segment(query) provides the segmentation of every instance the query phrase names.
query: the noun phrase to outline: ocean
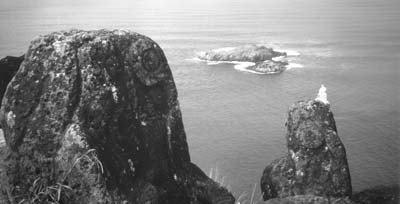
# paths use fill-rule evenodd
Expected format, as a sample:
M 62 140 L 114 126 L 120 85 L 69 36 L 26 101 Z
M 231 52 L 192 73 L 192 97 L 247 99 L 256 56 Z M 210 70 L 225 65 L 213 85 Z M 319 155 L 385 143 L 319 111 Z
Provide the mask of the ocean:
M 219 179 L 224 181 L 236 195 L 252 191 L 254 184 L 258 184 L 256 193 L 260 195 L 259 182 L 265 166 L 286 153 L 285 124 L 288 107 L 298 100 L 315 98 L 321 84 L 327 87 L 328 98 L 337 123 L 338 133 L 346 147 L 354 191 L 378 185 L 399 183 L 400 141 L 399 135 L 400 129 L 400 81 L 400 0 L 283 0 L 279 1 L 267 0 L 188 0 L 184 1 L 140 0 L 109 1 L 101 0 L 1 0 L 0 5 L 0 57 L 23 54 L 34 37 L 55 31 L 73 28 L 81 29 L 120 28 L 132 30 L 151 37 L 162 47 L 168 59 L 177 86 L 191 158 L 203 171 L 216 173 L 217 168 Z M 259 44 L 294 53 L 288 58 L 293 67 L 278 75 L 261 75 L 240 71 L 232 64 L 212 64 L 196 60 L 198 53 L 213 49 L 241 46 L 247 44 Z

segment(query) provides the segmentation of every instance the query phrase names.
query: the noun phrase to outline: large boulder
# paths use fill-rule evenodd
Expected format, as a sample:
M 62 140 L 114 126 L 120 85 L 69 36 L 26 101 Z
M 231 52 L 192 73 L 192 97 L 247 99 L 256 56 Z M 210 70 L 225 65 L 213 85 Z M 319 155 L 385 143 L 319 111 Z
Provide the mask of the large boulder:
M 282 198 L 297 195 L 313 195 L 325 197 L 350 197 L 352 192 L 350 175 L 344 146 L 338 136 L 334 118 L 329 105 L 326 99 L 317 98 L 316 100 L 300 101 L 290 107 L 287 122 L 286 121 L 287 133 L 286 138 L 287 142 L 288 154 L 282 158 L 273 162 L 265 168 L 261 180 L 261 188 L 264 200 L 275 198 Z M 324 96 L 324 94 L 320 90 L 320 95 Z
M 252 62 L 261 62 L 267 60 L 272 60 L 272 58 L 280 56 L 286 56 L 286 53 L 276 51 L 270 48 L 260 45 L 249 44 L 242 46 L 230 48 L 225 48 L 212 50 L 205 52 L 200 53 L 199 59 L 210 61 L 231 61 Z
M 0 60 L 0 100 L 2 99 L 5 92 L 8 84 L 11 80 L 15 74 L 18 70 L 20 65 L 22 62 L 24 58 L 24 56 L 16 57 L 12 56 L 8 56 L 1 59 Z M 0 103 L 0 107 L 1 109 L 1 105 Z
M 1 194 L 11 203 L 150 203 L 176 204 L 197 203 L 234 203 L 234 198 L 228 191 L 209 178 L 195 165 L 191 163 L 174 81 L 166 58 L 161 48 L 150 38 L 133 32 L 118 30 L 110 31 L 106 30 L 88 31 L 73 30 L 66 32 L 57 32 L 39 37 L 32 41 L 19 70 L 9 85 L 4 97 L 0 113 L 0 122 L 3 127 L 7 146 L 7 152 L 1 177 Z

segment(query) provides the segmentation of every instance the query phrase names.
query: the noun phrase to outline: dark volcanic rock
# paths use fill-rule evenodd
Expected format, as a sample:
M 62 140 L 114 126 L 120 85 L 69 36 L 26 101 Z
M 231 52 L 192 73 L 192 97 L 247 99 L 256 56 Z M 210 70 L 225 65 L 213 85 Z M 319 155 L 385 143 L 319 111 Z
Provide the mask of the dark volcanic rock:
M 352 191 L 351 182 L 347 161 L 345 149 L 338 135 L 333 115 L 330 109 L 330 105 L 316 100 L 302 101 L 296 103 L 290 107 L 286 125 L 287 129 L 286 140 L 287 138 L 288 155 L 273 162 L 265 168 L 261 181 L 261 189 L 263 193 L 264 200 L 278 197 L 282 198 L 295 195 L 313 195 L 327 197 L 340 197 L 351 196 Z
M 267 60 L 265 61 L 256 63 L 254 66 L 247 67 L 246 69 L 255 71 L 259 73 L 270 74 L 275 74 L 283 72 L 288 64 L 287 62 L 275 61 L 271 60 Z
M 7 56 L 7 57 L 0 59 L 0 102 L 6 90 L 8 84 L 11 80 L 15 74 L 18 70 L 20 65 L 22 62 L 24 58 L 24 56 L 16 57 L 11 56 Z M 0 109 L 1 107 L 1 101 L 0 103 Z
M 3 127 L 7 146 L 6 166 L 2 176 L 2 194 L 15 199 L 15 203 L 31 203 L 43 203 L 57 199 L 61 203 L 172 203 L 176 204 L 197 203 L 234 203 L 234 198 L 230 193 L 208 177 L 197 167 L 191 163 L 179 106 L 176 89 L 169 66 L 162 50 L 154 41 L 140 34 L 119 30 L 82 31 L 74 30 L 67 32 L 56 32 L 33 40 L 20 69 L 6 91 L 0 114 L 0 122 Z
M 267 201 L 259 203 L 257 204 L 356 204 L 347 198 L 328 198 L 319 196 L 309 195 L 298 195 L 296 196 L 291 196 L 283 198 L 277 198 L 271 199 Z
M 267 60 L 272 60 L 272 58 L 280 56 L 286 56 L 287 53 L 274 51 L 272 48 L 268 48 L 264 46 L 260 46 L 251 44 L 252 45 L 247 45 L 233 48 L 229 49 L 217 49 L 202 53 L 199 56 L 200 59 L 210 61 L 232 61 L 255 62 L 261 62 Z
M 400 190 L 399 185 L 396 185 L 392 186 L 380 186 L 358 192 L 353 194 L 352 199 L 354 201 L 358 204 L 398 204 L 400 203 L 399 196 Z

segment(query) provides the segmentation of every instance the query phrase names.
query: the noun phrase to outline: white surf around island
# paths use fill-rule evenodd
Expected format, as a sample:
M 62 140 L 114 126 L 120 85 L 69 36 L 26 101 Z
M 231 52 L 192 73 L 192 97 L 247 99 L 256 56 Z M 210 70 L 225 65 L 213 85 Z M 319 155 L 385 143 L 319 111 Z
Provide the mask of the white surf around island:
M 301 64 L 288 62 L 290 63 L 287 65 L 286 66 L 286 70 L 288 70 L 300 68 L 304 68 L 305 67 Z
M 254 74 L 258 74 L 262 75 L 269 74 L 275 74 L 279 72 L 268 72 L 270 73 L 259 72 L 255 70 L 247 69 L 250 67 L 255 65 L 256 63 L 252 62 L 242 61 L 214 61 L 201 59 L 198 57 L 193 57 L 195 58 L 187 59 L 187 60 L 195 62 L 204 62 L 208 64 L 206 65 L 213 66 L 221 64 L 232 64 L 234 68 L 235 69 L 242 72 L 246 72 Z M 287 61 L 288 63 L 289 64 L 285 66 L 286 70 L 296 69 L 305 67 L 303 65 L 298 63 L 292 62 L 296 57 L 300 56 L 300 52 L 293 50 L 277 49 L 273 49 L 276 51 L 281 52 L 285 52 L 287 56 L 281 56 L 272 58 L 273 61 Z M 218 52 L 222 53 L 231 51 L 235 49 L 237 47 L 220 47 L 222 48 L 218 48 L 211 50 L 214 52 Z M 205 51 L 201 51 L 196 54 L 196 56 L 203 56 L 207 53 Z
M 238 61 L 211 61 L 200 59 L 198 57 L 194 57 L 196 58 L 186 59 L 189 61 L 200 62 L 204 62 L 208 64 L 206 65 L 213 66 L 221 64 L 230 64 L 234 65 L 234 68 L 239 71 L 247 72 L 255 74 L 263 74 L 261 75 L 270 74 L 276 74 L 274 73 L 265 73 L 259 72 L 252 70 L 247 69 L 247 68 L 255 65 L 255 63 L 254 62 Z M 296 69 L 300 68 L 304 68 L 305 67 L 301 64 L 289 62 L 287 66 L 286 64 L 286 70 Z
M 280 52 L 284 52 L 286 53 L 288 57 L 295 57 L 300 55 L 300 52 L 293 50 L 288 50 L 278 49 L 274 49 L 275 51 Z

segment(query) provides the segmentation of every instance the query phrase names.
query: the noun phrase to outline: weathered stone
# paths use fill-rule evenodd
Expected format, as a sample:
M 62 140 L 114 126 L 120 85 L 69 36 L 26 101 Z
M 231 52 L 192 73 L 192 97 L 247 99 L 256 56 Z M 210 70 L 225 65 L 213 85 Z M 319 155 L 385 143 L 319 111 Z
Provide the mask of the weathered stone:
M 296 195 L 305 195 L 307 194 L 326 197 L 340 197 L 351 196 L 352 189 L 351 182 L 345 149 L 338 135 L 333 115 L 330 109 L 330 105 L 314 100 L 302 101 L 296 103 L 290 107 L 287 123 L 286 122 L 287 131 L 286 140 L 287 138 L 288 155 L 280 159 L 273 162 L 265 168 L 261 181 L 261 189 L 263 193 L 264 200 L 278 197 L 279 198 Z
M 1 107 L 1 99 L 2 99 L 5 92 L 8 84 L 18 70 L 20 65 L 22 62 L 24 58 L 24 56 L 16 57 L 11 56 L 7 56 L 7 57 L 0 59 L 0 109 Z
M 268 48 L 264 46 L 255 45 L 251 43 L 250 45 L 246 45 L 238 47 L 212 50 L 207 52 L 201 53 L 198 57 L 203 60 L 212 61 L 232 61 L 255 62 L 261 62 L 267 60 L 272 60 L 272 58 L 280 56 L 286 56 L 287 53 L 274 51 L 272 48 Z
M 259 204 L 356 204 L 353 202 L 348 198 L 328 198 L 319 196 L 309 195 L 297 195 L 295 196 L 291 196 L 283 198 L 276 198 L 268 200 L 264 202 L 258 203 Z
M 353 194 L 352 199 L 354 201 L 358 204 L 396 204 L 400 203 L 400 188 L 398 183 L 397 185 L 389 186 L 379 186 L 369 189 L 364 190 Z
M 133 32 L 118 30 L 110 31 L 106 30 L 88 31 L 73 30 L 66 32 L 57 32 L 36 38 L 31 44 L 20 69 L 8 86 L 0 112 L 0 122 L 3 127 L 7 146 L 7 152 L 5 172 L 2 176 L 2 194 L 16 199 L 15 204 L 23 200 L 28 204 L 33 198 L 37 204 L 59 199 L 60 203 L 183 203 L 234 203 L 234 198 L 229 192 L 210 179 L 197 167 L 191 163 L 179 106 L 176 89 L 169 66 L 162 50 L 156 43 L 147 37 Z

